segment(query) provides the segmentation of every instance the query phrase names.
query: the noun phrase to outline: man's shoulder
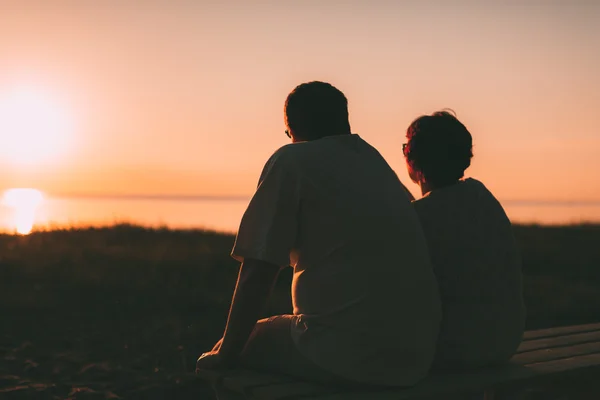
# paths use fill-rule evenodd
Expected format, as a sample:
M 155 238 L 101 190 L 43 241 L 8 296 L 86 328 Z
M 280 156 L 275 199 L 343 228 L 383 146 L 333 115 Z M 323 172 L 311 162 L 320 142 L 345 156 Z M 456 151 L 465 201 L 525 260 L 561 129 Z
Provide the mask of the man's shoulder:
M 267 161 L 266 166 L 271 166 L 276 164 L 280 165 L 285 164 L 291 164 L 298 156 L 298 146 L 295 144 L 286 144 L 274 151 Z
M 425 196 L 412 202 L 417 213 L 422 220 L 434 220 L 441 215 L 452 215 L 456 217 L 465 213 L 476 214 L 491 224 L 496 220 L 501 219 L 508 219 L 501 204 L 486 186 L 479 180 L 472 178 L 468 178 L 455 185 L 430 192 Z
M 472 197 L 473 193 L 479 189 L 480 182 L 470 179 L 461 181 L 451 186 L 438 189 L 429 192 L 422 197 L 412 202 L 415 209 L 419 215 L 423 214 L 428 215 L 438 210 L 445 213 L 450 209 L 457 206 L 457 204 L 465 201 Z M 478 188 L 474 191 L 472 187 L 476 187 Z
M 289 166 L 296 165 L 297 161 L 308 156 L 315 151 L 318 147 L 312 142 L 299 142 L 297 143 L 292 143 L 284 145 L 277 149 L 271 156 L 268 161 L 268 164 L 284 164 Z
M 297 144 L 287 144 L 274 151 L 264 165 L 260 180 L 262 181 L 267 174 L 277 171 L 279 173 L 283 172 L 287 175 L 297 168 L 300 163 L 297 161 L 299 157 Z

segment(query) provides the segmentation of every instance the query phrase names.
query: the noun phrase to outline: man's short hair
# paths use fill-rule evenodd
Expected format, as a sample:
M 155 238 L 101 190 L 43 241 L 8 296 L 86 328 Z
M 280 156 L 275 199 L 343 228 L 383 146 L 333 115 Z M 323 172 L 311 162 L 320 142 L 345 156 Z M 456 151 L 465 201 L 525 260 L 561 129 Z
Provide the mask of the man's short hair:
M 284 108 L 286 124 L 297 136 L 304 140 L 313 140 L 328 136 L 342 134 L 349 134 L 351 130 L 349 122 L 348 103 L 347 99 L 343 93 L 329 83 L 313 81 L 297 86 L 287 97 Z
M 466 127 L 451 113 L 447 111 L 439 111 L 429 115 L 421 116 L 412 122 L 408 128 L 406 135 L 408 141 L 404 152 L 411 175 L 419 179 L 423 179 L 431 184 L 441 186 L 454 183 L 464 176 L 464 171 L 470 166 L 472 155 L 472 136 Z

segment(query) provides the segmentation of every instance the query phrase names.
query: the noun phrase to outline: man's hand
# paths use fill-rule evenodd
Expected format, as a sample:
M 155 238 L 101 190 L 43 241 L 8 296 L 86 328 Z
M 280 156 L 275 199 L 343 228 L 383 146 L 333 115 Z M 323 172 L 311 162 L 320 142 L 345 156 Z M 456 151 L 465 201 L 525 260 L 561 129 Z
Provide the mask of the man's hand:
M 201 370 L 216 370 L 225 368 L 225 364 L 222 359 L 221 355 L 216 351 L 212 351 L 203 354 L 198 358 L 196 366 L 196 374 Z

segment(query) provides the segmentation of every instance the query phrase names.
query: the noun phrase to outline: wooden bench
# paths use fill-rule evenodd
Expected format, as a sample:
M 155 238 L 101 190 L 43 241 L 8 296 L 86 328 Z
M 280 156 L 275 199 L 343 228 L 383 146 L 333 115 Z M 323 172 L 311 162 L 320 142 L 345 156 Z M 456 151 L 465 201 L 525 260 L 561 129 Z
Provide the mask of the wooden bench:
M 405 389 L 361 390 L 325 386 L 299 381 L 291 377 L 241 370 L 234 370 L 219 372 L 205 371 L 200 374 L 201 378 L 211 381 L 217 390 L 235 394 L 235 398 L 257 400 L 284 400 L 303 399 L 334 400 L 406 400 L 446 398 L 450 396 L 465 394 L 480 394 L 480 398 L 493 399 L 495 391 L 504 389 L 514 390 L 553 379 L 592 370 L 600 372 L 600 323 L 530 331 L 526 332 L 517 353 L 509 365 L 467 372 L 432 375 L 414 387 Z

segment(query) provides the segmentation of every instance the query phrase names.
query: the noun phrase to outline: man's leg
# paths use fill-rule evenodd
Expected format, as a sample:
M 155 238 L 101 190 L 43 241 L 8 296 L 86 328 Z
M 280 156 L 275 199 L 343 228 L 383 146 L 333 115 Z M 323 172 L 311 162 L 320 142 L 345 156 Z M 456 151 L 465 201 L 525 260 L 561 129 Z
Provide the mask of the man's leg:
M 302 380 L 330 384 L 343 384 L 350 383 L 319 367 L 302 355 L 298 350 L 291 337 L 291 326 L 294 316 L 290 315 L 280 315 L 258 321 L 241 355 L 240 367 L 278 374 L 283 374 L 295 377 Z M 218 350 L 222 340 L 215 344 L 213 350 Z

